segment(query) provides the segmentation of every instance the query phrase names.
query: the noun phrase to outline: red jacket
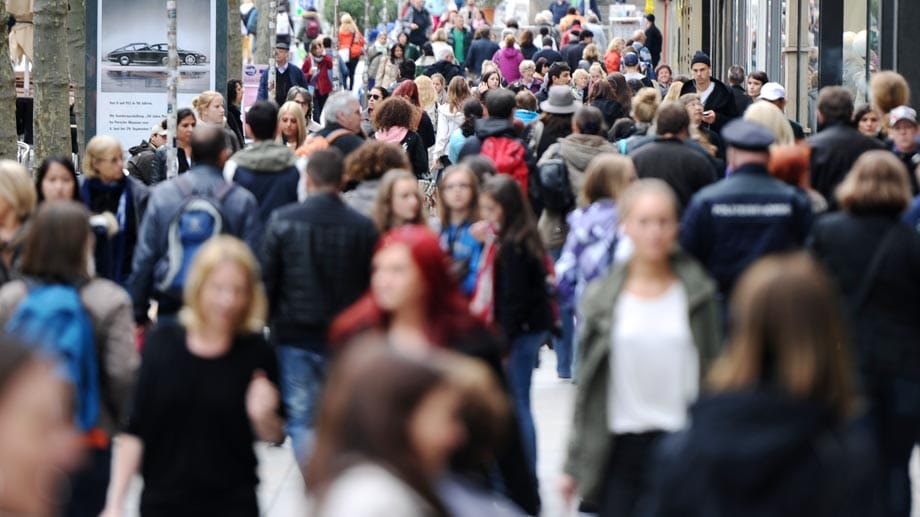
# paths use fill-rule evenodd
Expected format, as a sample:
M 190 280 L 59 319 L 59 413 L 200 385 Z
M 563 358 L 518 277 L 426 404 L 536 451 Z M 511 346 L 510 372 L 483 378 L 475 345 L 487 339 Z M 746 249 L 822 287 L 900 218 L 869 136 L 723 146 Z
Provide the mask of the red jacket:
M 306 58 L 302 66 L 302 71 L 308 83 L 315 87 L 315 93 L 322 96 L 328 95 L 333 89 L 330 72 L 333 66 L 333 60 L 331 56 L 325 55 L 318 59 L 310 53 Z M 314 60 L 317 60 L 317 72 L 314 77 L 310 75 Z

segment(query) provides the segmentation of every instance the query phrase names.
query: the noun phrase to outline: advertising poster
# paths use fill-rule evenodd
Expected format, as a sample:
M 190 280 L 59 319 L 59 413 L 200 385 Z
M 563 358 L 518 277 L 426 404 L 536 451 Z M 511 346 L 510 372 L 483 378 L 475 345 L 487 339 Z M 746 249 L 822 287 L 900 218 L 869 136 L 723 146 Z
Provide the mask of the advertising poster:
M 152 126 L 166 117 L 168 47 L 166 3 L 161 0 L 98 0 L 97 91 L 96 133 L 111 135 L 119 139 L 125 149 L 135 145 L 148 137 Z M 193 98 L 204 90 L 215 90 L 216 34 L 216 0 L 182 0 L 177 7 L 177 43 L 179 55 L 178 106 L 191 108 Z

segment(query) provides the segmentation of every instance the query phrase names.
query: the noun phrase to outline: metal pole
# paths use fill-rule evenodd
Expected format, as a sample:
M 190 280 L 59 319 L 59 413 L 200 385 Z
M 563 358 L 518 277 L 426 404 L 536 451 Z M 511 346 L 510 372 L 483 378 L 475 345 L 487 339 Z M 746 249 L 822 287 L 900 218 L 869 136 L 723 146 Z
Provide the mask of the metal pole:
M 332 46 L 335 51 L 333 57 L 334 62 L 333 71 L 333 91 L 338 91 L 341 79 L 340 75 L 341 59 L 338 49 L 338 33 L 340 10 L 340 4 L 339 0 L 334 0 L 334 19 L 332 25 L 333 29 L 332 40 Z
M 177 150 L 176 130 L 177 126 L 177 114 L 176 110 L 177 98 L 178 64 L 177 41 L 177 0 L 168 0 L 166 4 L 168 21 L 167 33 L 168 55 L 167 80 L 167 138 L 169 145 L 167 152 L 167 180 L 176 177 L 178 173 Z
M 269 4 L 269 20 L 268 29 L 269 31 L 270 59 L 267 82 L 267 88 L 268 100 L 275 100 L 276 72 L 277 63 L 275 53 L 275 47 L 277 39 L 276 29 L 277 17 L 277 4 L 276 0 L 271 0 Z

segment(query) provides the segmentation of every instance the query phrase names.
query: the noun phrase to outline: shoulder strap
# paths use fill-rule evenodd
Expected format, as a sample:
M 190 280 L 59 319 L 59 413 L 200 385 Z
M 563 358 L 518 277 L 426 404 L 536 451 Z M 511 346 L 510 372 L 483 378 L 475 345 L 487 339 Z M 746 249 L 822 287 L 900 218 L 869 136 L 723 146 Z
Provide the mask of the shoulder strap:
M 235 184 L 231 182 L 226 182 L 218 187 L 213 194 L 215 198 L 218 202 L 222 204 L 224 200 L 230 193 L 234 188 Z
M 856 313 L 862 306 L 865 302 L 880 268 L 882 260 L 895 240 L 897 224 L 888 229 L 879 246 L 873 255 L 862 281 L 853 298 L 850 307 L 851 313 Z
M 327 143 L 330 145 L 336 140 L 340 137 L 352 133 L 346 129 L 337 129 L 330 133 L 326 138 Z

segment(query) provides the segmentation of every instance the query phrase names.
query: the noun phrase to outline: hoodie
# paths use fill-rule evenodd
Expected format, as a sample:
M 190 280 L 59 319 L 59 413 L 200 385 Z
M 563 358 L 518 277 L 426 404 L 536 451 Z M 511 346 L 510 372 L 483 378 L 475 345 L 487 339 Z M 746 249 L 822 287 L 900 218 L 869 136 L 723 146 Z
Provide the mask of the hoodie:
M 519 65 L 524 59 L 523 55 L 520 51 L 513 47 L 504 47 L 494 53 L 492 59 L 497 65 L 504 80 L 509 84 L 519 80 L 521 76 L 519 69 Z
M 585 176 L 584 172 L 591 160 L 601 153 L 617 153 L 616 149 L 603 136 L 579 134 L 572 134 L 547 147 L 546 151 L 541 157 L 539 164 L 554 158 L 561 157 L 567 165 L 569 183 L 573 193 L 577 196 L 581 191 Z M 538 222 L 538 228 L 544 243 L 548 249 L 557 249 L 562 247 L 566 240 L 568 229 L 564 214 L 556 213 L 545 209 Z
M 258 202 L 260 219 L 263 224 L 267 222 L 269 216 L 275 209 L 298 200 L 297 189 L 301 174 L 295 165 L 296 159 L 293 153 L 285 145 L 272 141 L 260 141 L 234 154 L 225 166 L 224 175 L 226 179 L 242 186 L 251 192 Z
M 691 410 L 691 428 L 664 439 L 659 447 L 650 515 L 663 516 L 743 515 L 751 517 L 784 516 L 789 517 L 874 516 L 873 498 L 876 454 L 867 430 L 852 424 L 838 424 L 828 407 L 811 400 L 793 397 L 775 388 L 761 387 L 755 389 L 715 395 L 700 400 Z

